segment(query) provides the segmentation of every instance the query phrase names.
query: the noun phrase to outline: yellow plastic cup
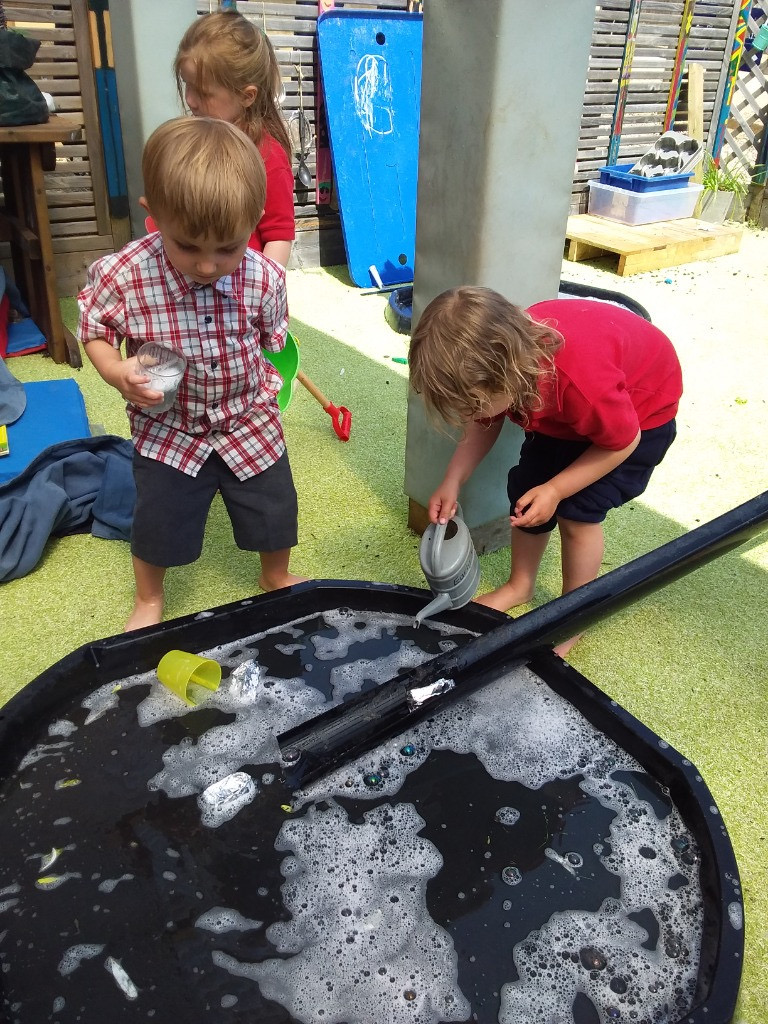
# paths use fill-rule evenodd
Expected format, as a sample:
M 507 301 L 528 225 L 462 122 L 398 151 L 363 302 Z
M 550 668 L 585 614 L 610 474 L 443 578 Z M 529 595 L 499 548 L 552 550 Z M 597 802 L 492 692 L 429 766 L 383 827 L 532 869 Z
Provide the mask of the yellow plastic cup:
M 160 681 L 177 696 L 190 706 L 197 706 L 207 695 L 203 690 L 216 691 L 220 685 L 222 672 L 221 666 L 215 661 L 185 651 L 171 650 L 164 655 L 157 666 L 157 675 Z

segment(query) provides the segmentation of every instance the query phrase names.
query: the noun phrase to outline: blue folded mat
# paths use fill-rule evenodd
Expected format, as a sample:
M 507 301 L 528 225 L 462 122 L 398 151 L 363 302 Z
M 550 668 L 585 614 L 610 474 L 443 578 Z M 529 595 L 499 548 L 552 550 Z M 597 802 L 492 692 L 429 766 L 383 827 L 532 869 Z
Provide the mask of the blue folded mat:
M 41 351 L 47 348 L 46 339 L 32 319 L 26 318 L 19 321 L 13 321 L 8 324 L 8 333 L 7 356 L 19 356 Z
M 10 480 L 26 468 L 35 457 L 46 448 L 59 442 L 90 437 L 90 430 L 82 393 L 75 380 L 68 378 L 63 380 L 30 382 L 23 385 L 26 398 L 26 407 L 20 416 L 7 427 L 9 454 L 0 458 L 0 483 Z

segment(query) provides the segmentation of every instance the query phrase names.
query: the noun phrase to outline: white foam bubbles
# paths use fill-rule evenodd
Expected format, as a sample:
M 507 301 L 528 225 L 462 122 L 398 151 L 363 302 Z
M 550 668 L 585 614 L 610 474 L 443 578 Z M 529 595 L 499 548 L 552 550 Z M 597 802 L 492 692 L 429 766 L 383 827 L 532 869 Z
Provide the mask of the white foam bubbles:
M 197 743 L 187 736 L 178 745 L 168 748 L 163 755 L 164 767 L 149 783 L 149 789 L 162 789 L 169 797 L 178 798 L 200 793 L 226 776 L 238 772 L 243 765 L 265 765 L 279 762 L 280 756 L 275 735 L 293 726 L 306 716 L 318 713 L 324 702 L 322 695 L 317 691 L 304 685 L 302 680 L 263 680 L 260 668 L 250 661 L 233 673 L 211 697 L 207 704 L 235 715 L 235 721 L 213 727 L 202 735 Z
M 202 914 L 195 922 L 195 927 L 217 933 L 223 933 L 233 931 L 247 931 L 262 928 L 264 922 L 244 917 L 239 911 L 229 908 L 216 906 Z
M 337 633 L 336 637 L 320 636 L 311 637 L 317 659 L 322 660 L 342 659 L 348 656 L 350 647 L 358 643 L 381 638 L 383 632 L 395 633 L 390 620 L 345 608 L 326 610 L 322 615 L 329 627 L 336 629 Z
M 119 690 L 124 683 L 117 685 L 113 683 L 107 683 L 91 693 L 81 702 L 83 707 L 88 708 L 89 712 L 84 724 L 89 725 L 110 710 L 117 707 L 119 703 Z
M 361 659 L 332 667 L 330 674 L 334 700 L 338 701 L 344 699 L 347 695 L 357 693 L 366 681 L 372 681 L 377 684 L 385 682 L 397 675 L 401 671 L 418 666 L 429 660 L 430 656 L 410 641 L 402 641 L 398 650 L 387 656 L 383 656 L 373 660 Z
M 644 1019 L 667 1019 L 662 1007 L 675 1006 L 670 1019 L 676 1019 L 689 1010 L 697 972 L 696 963 L 680 964 L 680 969 L 674 973 L 659 955 L 643 946 L 648 937 L 646 931 L 627 916 L 626 908 L 617 900 L 606 899 L 596 913 L 573 911 L 555 913 L 544 926 L 515 947 L 513 956 L 519 979 L 502 987 L 499 1024 L 528 1024 L 535 1020 L 561 1020 L 564 1007 L 571 1007 L 579 992 L 589 998 L 602 1020 L 630 1017 L 630 1008 L 641 1007 Z
M 18 765 L 18 771 L 21 771 L 34 764 L 46 758 L 52 758 L 60 755 L 68 748 L 72 746 L 71 741 L 64 741 L 46 744 L 44 743 L 38 744 L 27 752 Z
M 471 1009 L 457 985 L 456 955 L 450 935 L 431 920 L 426 908 L 426 884 L 439 870 L 443 860 L 434 846 L 417 835 L 424 823 L 411 804 L 381 805 L 367 812 L 362 824 L 352 824 L 343 810 L 334 804 L 326 812 L 311 807 L 304 818 L 286 821 L 275 846 L 291 851 L 281 867 L 286 880 L 281 891 L 293 919 L 271 925 L 266 934 L 283 958 L 247 965 L 222 952 L 214 952 L 214 962 L 236 975 L 256 979 L 264 996 L 280 1003 L 296 1018 L 308 1024 L 399 1024 L 404 1021 L 420 1024 L 466 1020 Z M 381 842 L 384 835 L 397 839 L 395 843 Z M 329 975 L 328 964 L 336 965 Z
M 579 775 L 588 764 L 594 765 L 608 757 L 615 767 L 617 758 L 627 766 L 632 760 L 605 736 L 593 729 L 571 704 L 559 697 L 534 674 L 521 667 L 454 704 L 439 715 L 433 738 L 434 748 L 476 755 L 493 778 L 504 781 L 517 781 L 532 789 L 538 789 L 547 781 Z
M 306 620 L 298 621 L 204 653 L 222 664 L 235 666 L 218 690 L 207 699 L 206 705 L 236 716 L 234 721 L 208 729 L 196 744 L 189 736 L 163 753 L 164 768 L 149 782 L 149 789 L 162 789 L 169 797 L 179 798 L 197 794 L 246 765 L 267 765 L 281 761 L 275 736 L 322 712 L 359 688 L 366 678 L 380 683 L 404 669 L 415 667 L 431 657 L 410 641 L 402 641 L 394 653 L 375 660 L 361 659 L 351 665 L 333 666 L 329 676 L 334 689 L 331 705 L 316 688 L 307 686 L 301 675 L 291 679 L 272 678 L 256 660 L 242 661 L 242 649 L 254 649 L 265 636 L 276 633 L 301 637 L 300 623 Z M 316 635 L 310 638 L 319 658 L 342 657 L 355 643 L 394 634 L 398 626 L 410 625 L 409 617 L 384 617 L 341 609 L 324 612 L 324 619 L 338 634 L 332 638 Z M 189 709 L 156 682 L 149 694 L 139 705 L 137 713 L 143 727 L 187 713 Z M 402 766 L 402 775 L 418 766 L 428 753 L 428 749 Z M 398 789 L 401 782 L 391 776 L 377 795 Z M 447 634 L 451 627 L 436 623 L 433 633 Z M 440 644 L 456 644 L 446 637 Z M 153 682 L 153 677 L 146 673 L 144 681 Z M 364 788 L 361 775 L 355 783 Z M 133 684 L 143 677 L 132 677 Z M 396 751 L 395 759 L 404 761 Z
M 48 728 L 48 734 L 51 736 L 61 736 L 68 737 L 77 730 L 77 726 L 74 723 L 67 719 L 60 719 L 50 724 Z
M 496 811 L 495 817 L 496 821 L 508 827 L 516 824 L 520 817 L 520 811 L 515 808 L 503 806 Z
M 99 891 L 106 893 L 109 893 L 113 892 L 119 883 L 125 881 L 130 881 L 134 879 L 134 875 L 130 873 L 126 873 L 119 877 L 112 879 L 106 879 L 100 883 L 98 887 Z
M 398 755 L 407 737 L 395 737 L 364 757 L 305 788 L 296 803 L 333 799 L 337 795 L 371 798 L 396 792 L 407 772 L 422 763 L 431 750 L 444 749 L 475 755 L 492 777 L 536 789 L 553 780 L 579 776 L 582 789 L 614 813 L 606 843 L 595 844 L 605 869 L 621 878 L 621 903 L 607 900 L 597 913 L 562 912 L 513 950 L 522 981 L 506 987 L 501 1024 L 528 1024 L 535 1019 L 556 1019 L 584 988 L 583 965 L 566 964 L 563 958 L 576 942 L 602 949 L 612 966 L 605 975 L 605 985 L 593 984 L 595 1005 L 627 1014 L 630 998 L 652 1015 L 670 1001 L 673 988 L 681 1016 L 690 1008 L 698 963 L 702 916 L 697 855 L 674 806 L 660 820 L 649 803 L 615 773 L 643 771 L 637 762 L 608 737 L 595 730 L 578 711 L 527 669 L 520 668 L 409 731 L 406 741 L 418 756 L 404 758 Z M 561 853 L 549 846 L 544 854 L 577 879 L 585 858 L 577 849 Z M 649 910 L 660 928 L 655 950 L 643 947 L 649 936 L 627 915 Z M 502 879 L 512 886 L 524 880 L 513 863 L 502 870 Z M 514 808 L 501 808 L 501 817 L 513 821 Z M 384 848 L 391 837 L 385 830 L 379 843 Z M 377 779 L 377 786 L 365 785 L 370 775 Z
M 67 949 L 64 954 L 58 966 L 59 973 L 63 976 L 70 974 L 78 968 L 82 960 L 97 957 L 106 947 L 102 944 L 77 944 Z

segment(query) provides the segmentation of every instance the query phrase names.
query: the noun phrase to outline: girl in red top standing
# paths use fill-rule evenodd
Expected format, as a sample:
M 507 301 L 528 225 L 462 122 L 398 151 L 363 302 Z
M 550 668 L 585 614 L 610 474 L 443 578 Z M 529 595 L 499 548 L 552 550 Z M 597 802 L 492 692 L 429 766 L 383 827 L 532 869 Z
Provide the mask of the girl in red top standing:
M 291 146 L 280 108 L 281 76 L 273 48 L 267 36 L 236 11 L 221 11 L 202 16 L 190 25 L 180 42 L 174 64 L 174 70 L 180 97 L 193 115 L 212 117 L 233 123 L 247 134 L 257 146 L 264 162 L 267 178 L 267 188 L 264 212 L 250 240 L 251 247 L 283 266 L 287 264 L 295 234 L 295 224 L 293 200 L 294 180 L 291 164 Z

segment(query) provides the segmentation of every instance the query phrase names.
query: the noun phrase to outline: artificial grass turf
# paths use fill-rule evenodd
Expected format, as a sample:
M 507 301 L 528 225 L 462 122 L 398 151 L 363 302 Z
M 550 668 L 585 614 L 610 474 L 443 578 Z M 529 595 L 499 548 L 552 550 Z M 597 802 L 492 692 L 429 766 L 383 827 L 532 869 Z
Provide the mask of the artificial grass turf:
M 762 923 L 768 914 L 765 828 L 766 756 L 768 749 L 768 658 L 765 640 L 767 543 L 755 540 L 594 626 L 569 656 L 572 665 L 695 763 L 714 794 L 733 841 L 744 887 L 747 949 L 737 1023 L 763 1024 L 768 996 L 768 943 Z M 302 366 L 333 402 L 353 410 L 351 442 L 342 445 L 317 402 L 299 386 L 284 421 L 300 502 L 300 543 L 292 562 L 295 571 L 314 577 L 370 580 L 424 587 L 418 560 L 418 539 L 406 529 L 407 500 L 402 491 L 405 439 L 406 368 L 391 362 L 391 357 L 407 355 L 407 339 L 391 331 L 384 319 L 385 296 L 361 296 L 342 271 L 290 272 L 292 329 L 301 342 Z M 643 497 L 610 516 L 604 570 L 620 565 L 765 489 L 763 442 L 768 422 L 763 390 L 768 362 L 764 339 L 740 336 L 737 346 L 702 320 L 702 296 L 695 275 L 672 309 L 656 316 L 659 275 L 641 274 L 626 286 L 608 272 L 566 265 L 567 276 L 634 294 L 677 343 L 687 384 L 677 441 Z M 1 698 L 5 701 L 33 677 L 83 643 L 119 632 L 131 606 L 133 585 L 127 544 L 78 535 L 50 542 L 36 571 L 3 587 Z M 257 594 L 258 558 L 235 548 L 222 504 L 213 507 L 202 557 L 195 565 L 168 573 L 167 618 L 186 614 Z M 83 391 L 90 420 L 123 437 L 129 433 L 122 401 L 87 365 L 75 372 L 38 355 L 10 361 L 10 368 L 22 381 L 74 375 Z M 539 604 L 560 592 L 557 538 L 545 557 L 534 603 Z M 481 591 L 500 585 L 509 573 L 507 549 L 481 556 Z M 65 319 L 73 327 L 76 314 L 72 300 L 64 300 Z M 698 271 L 706 290 L 709 264 Z M 768 256 L 764 235 L 756 258 Z

